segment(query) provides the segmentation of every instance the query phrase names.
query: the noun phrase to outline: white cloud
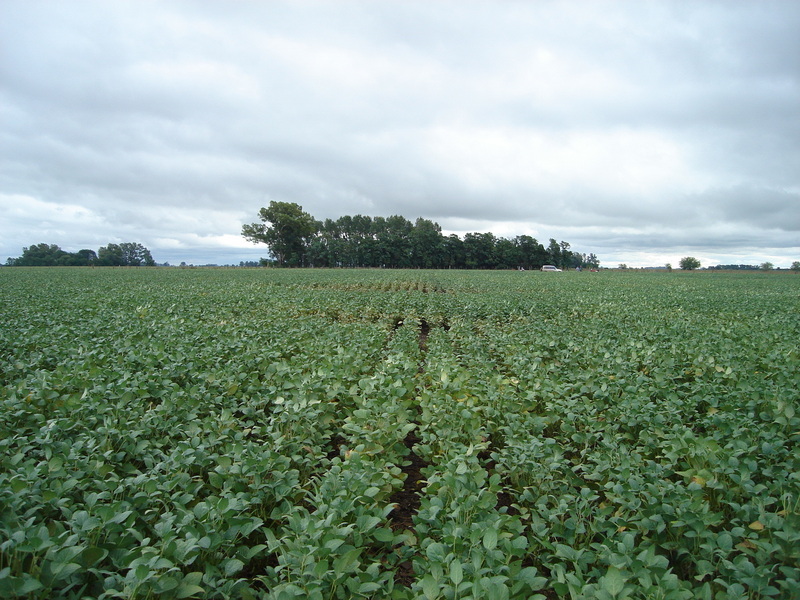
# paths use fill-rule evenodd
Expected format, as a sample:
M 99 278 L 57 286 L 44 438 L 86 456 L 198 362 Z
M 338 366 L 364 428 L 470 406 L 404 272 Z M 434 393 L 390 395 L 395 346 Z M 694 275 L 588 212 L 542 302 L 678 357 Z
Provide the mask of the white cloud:
M 3 244 L 10 249 L 14 243 L 19 245 L 17 255 L 21 254 L 22 247 L 44 242 L 62 244 L 74 239 L 76 245 L 82 248 L 87 244 L 94 242 L 93 232 L 108 226 L 108 222 L 100 215 L 82 205 L 42 201 L 30 196 L 19 194 L 0 194 L 0 212 L 9 222 L 14 224 L 14 229 L 4 229 Z M 85 232 L 80 236 L 79 231 Z

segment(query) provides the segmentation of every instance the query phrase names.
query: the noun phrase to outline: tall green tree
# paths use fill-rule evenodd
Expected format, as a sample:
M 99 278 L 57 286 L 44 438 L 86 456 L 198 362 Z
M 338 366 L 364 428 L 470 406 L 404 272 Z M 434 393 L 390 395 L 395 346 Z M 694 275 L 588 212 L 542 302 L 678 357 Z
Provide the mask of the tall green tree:
M 459 238 L 457 234 L 451 234 L 443 239 L 443 245 L 444 267 L 452 269 L 461 269 L 465 267 L 466 261 L 463 241 Z
M 542 265 L 547 264 L 548 258 L 547 252 L 543 245 L 530 235 L 521 235 L 513 239 L 517 247 L 519 252 L 520 265 L 526 269 L 539 269 Z
M 484 233 L 472 232 L 465 234 L 463 243 L 465 259 L 465 267 L 472 269 L 492 269 L 496 267 L 496 246 L 497 238 L 490 232 Z
M 119 244 L 122 252 L 123 262 L 124 266 L 154 266 L 155 264 L 150 252 L 146 247 L 139 243 L 129 242 Z
M 82 249 L 74 253 L 67 252 L 61 249 L 56 245 L 43 243 L 30 247 L 23 248 L 23 255 L 15 259 L 9 259 L 7 264 L 15 266 L 88 266 L 92 265 L 113 266 L 154 266 L 155 262 L 147 248 L 138 243 L 110 244 L 99 249 L 98 253 L 90 249 Z
M 88 266 L 96 263 L 97 259 L 97 254 L 94 250 L 88 249 L 82 249 L 75 253 L 72 265 L 81 266 Z
M 154 266 L 155 263 L 150 252 L 146 247 L 139 243 L 128 242 L 117 244 L 109 244 L 99 249 L 96 263 L 102 266 Z
M 98 252 L 98 264 L 104 266 L 123 266 L 124 264 L 123 252 L 121 246 L 118 244 L 111 243 L 106 246 L 101 247 Z
M 304 266 L 306 262 L 306 254 L 310 241 L 317 232 L 317 221 L 308 213 L 303 211 L 301 206 L 295 203 L 271 201 L 268 207 L 259 209 L 259 217 L 262 222 L 243 225 L 242 232 L 244 238 L 254 243 L 266 243 L 277 262 L 281 266 Z
M 700 267 L 701 265 L 700 261 L 694 257 L 688 256 L 683 258 L 679 261 L 679 265 L 682 270 L 694 270 Z
M 554 238 L 550 238 L 549 243 L 547 250 L 548 255 L 548 259 L 552 265 L 556 266 L 560 266 L 562 262 L 562 248 Z
M 411 235 L 414 225 L 405 217 L 398 215 L 393 215 L 385 219 L 385 230 L 377 235 L 381 254 L 387 258 L 384 266 L 392 268 L 407 268 L 411 267 L 412 248 L 411 243 Z
M 382 241 L 382 236 L 385 236 L 387 229 L 386 217 L 378 216 L 372 219 L 372 236 L 373 245 L 372 258 L 373 262 L 372 266 L 381 267 L 385 266 L 388 262 L 390 257 L 390 249 Z
M 454 268 L 495 269 L 538 268 L 547 263 L 566 268 L 584 266 L 592 260 L 598 262 L 594 255 L 587 256 L 571 250 L 568 242 L 551 240 L 548 249 L 531 236 L 519 236 L 513 239 L 497 238 L 491 233 L 468 232 L 463 240 L 456 234 L 444 236 L 439 224 L 421 217 L 412 222 L 400 215 L 369 217 L 360 214 L 316 221 L 296 203 L 274 202 L 259 212 L 262 222 L 243 226 L 242 235 L 252 242 L 267 243 L 278 264 L 284 266 L 408 268 Z
M 39 243 L 26 248 L 24 246 L 22 256 L 8 263 L 17 266 L 56 266 L 65 264 L 69 260 L 70 254 L 62 249 L 57 245 L 53 244 Z
M 372 217 L 358 214 L 352 218 L 351 229 L 351 234 L 355 247 L 355 266 L 366 267 L 375 265 L 374 257 L 375 249 Z
M 560 243 L 561 252 L 560 253 L 560 262 L 559 266 L 563 269 L 566 269 L 572 266 L 573 253 L 570 249 L 570 244 L 562 240 Z
M 514 240 L 504 238 L 500 238 L 496 240 L 495 251 L 496 267 L 502 269 L 516 269 L 523 265 L 522 254 L 519 247 Z
M 414 226 L 410 233 L 411 253 L 411 258 L 412 266 L 419 268 L 432 269 L 441 267 L 443 262 L 443 240 L 439 224 L 420 217 L 416 221 Z

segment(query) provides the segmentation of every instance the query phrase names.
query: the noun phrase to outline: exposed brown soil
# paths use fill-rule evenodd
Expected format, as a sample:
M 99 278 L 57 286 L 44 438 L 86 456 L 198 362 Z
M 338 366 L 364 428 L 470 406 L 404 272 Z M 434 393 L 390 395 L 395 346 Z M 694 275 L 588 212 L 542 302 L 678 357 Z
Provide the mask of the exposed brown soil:
M 403 487 L 395 492 L 389 499 L 395 506 L 389 517 L 389 524 L 392 530 L 398 532 L 409 530 L 414 532 L 414 523 L 413 519 L 419 510 L 421 504 L 421 500 L 419 492 L 425 481 L 422 471 L 428 465 L 423 459 L 413 452 L 414 445 L 418 443 L 419 439 L 414 432 L 410 432 L 404 441 L 405 446 L 411 451 L 407 458 L 407 463 L 401 469 L 406 476 Z M 395 572 L 395 585 L 409 587 L 416 579 L 411 562 L 406 561 L 399 564 Z
M 397 565 L 394 576 L 394 582 L 396 586 L 411 587 L 412 583 L 417 579 L 413 569 L 413 565 L 411 561 L 405 561 Z
M 327 452 L 326 456 L 329 461 L 336 457 L 340 455 L 340 447 L 347 442 L 342 436 L 337 433 L 331 437 L 330 442 L 331 449 Z
M 425 319 L 422 319 L 420 323 L 419 332 L 419 345 L 420 349 L 424 354 L 427 350 L 427 339 L 429 335 L 430 331 L 430 326 Z
M 511 494 L 505 491 L 502 491 L 497 494 L 497 501 L 496 510 L 500 511 L 502 508 L 506 508 L 506 513 L 512 516 L 516 516 L 520 514 L 518 509 L 513 506 L 514 497 Z
M 421 503 L 419 492 L 425 481 L 422 471 L 428 464 L 412 450 L 407 459 L 407 464 L 402 467 L 402 471 L 406 476 L 403 487 L 395 492 L 390 498 L 390 502 L 397 505 L 389 516 L 392 529 L 398 531 L 414 528 L 413 517 L 419 510 Z M 410 450 L 419 440 L 415 433 L 411 431 L 403 442 Z

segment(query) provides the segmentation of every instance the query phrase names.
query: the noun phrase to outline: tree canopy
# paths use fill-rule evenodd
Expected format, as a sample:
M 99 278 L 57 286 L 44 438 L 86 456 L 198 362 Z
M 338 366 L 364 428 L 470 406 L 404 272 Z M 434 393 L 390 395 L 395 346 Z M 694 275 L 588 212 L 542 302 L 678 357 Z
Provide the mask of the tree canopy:
M 271 201 L 269 207 L 260 209 L 259 214 L 262 223 L 254 223 L 242 226 L 242 234 L 245 238 L 254 243 L 266 243 L 280 266 L 306 266 L 307 250 L 312 237 L 317 231 L 317 224 L 311 215 L 303 211 L 301 206 L 295 203 Z
M 701 265 L 700 261 L 694 257 L 688 256 L 680 259 L 679 265 L 682 270 L 694 270 L 700 267 Z
M 83 249 L 73 253 L 65 251 L 55 244 L 42 243 L 23 248 L 22 256 L 8 259 L 6 265 L 11 266 L 88 266 L 92 265 L 105 266 L 154 266 L 155 262 L 149 250 L 141 244 L 130 242 L 118 244 L 111 244 L 100 248 L 97 253 L 90 249 Z
M 98 252 L 98 259 L 97 264 L 105 266 L 153 266 L 155 263 L 148 249 L 140 243 L 130 243 L 112 244 L 100 248 Z
M 512 238 L 498 238 L 492 233 L 470 232 L 462 238 L 454 234 L 445 237 L 438 223 L 420 217 L 413 222 L 402 216 L 378 217 L 355 215 L 317 221 L 297 204 L 273 201 L 267 208 L 260 209 L 259 216 L 262 222 L 243 225 L 242 235 L 253 243 L 266 243 L 279 266 L 348 267 L 496 269 L 537 269 L 546 264 L 553 264 L 565 269 L 579 267 L 597 267 L 600 260 L 593 254 L 587 255 L 572 251 L 569 243 L 550 239 L 547 247 L 531 236 L 523 235 Z

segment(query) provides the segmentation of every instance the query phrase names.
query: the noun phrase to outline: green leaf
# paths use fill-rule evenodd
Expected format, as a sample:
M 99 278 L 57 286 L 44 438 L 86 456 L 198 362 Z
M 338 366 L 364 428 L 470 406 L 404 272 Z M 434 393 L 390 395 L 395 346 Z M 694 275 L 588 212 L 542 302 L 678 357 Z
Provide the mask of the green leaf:
M 134 512 L 129 510 L 127 511 L 123 511 L 114 515 L 107 523 L 111 523 L 120 524 L 127 520 L 129 516 Z
M 508 588 L 504 583 L 491 581 L 485 586 L 488 600 L 509 600 L 509 592 Z
M 608 568 L 607 573 L 601 578 L 600 583 L 602 588 L 614 597 L 615 597 L 624 589 L 625 580 L 621 571 L 617 568 L 612 566 Z
M 446 550 L 443 544 L 437 542 L 433 542 L 428 546 L 426 550 L 426 554 L 429 559 L 434 562 L 444 562 L 446 555 Z
M 249 560 L 258 555 L 268 548 L 265 544 L 258 544 L 247 548 L 243 548 L 241 551 L 245 557 Z
M 524 567 L 517 575 L 516 579 L 525 583 L 533 590 L 540 590 L 547 584 L 547 578 L 539 576 L 536 567 Z
M 20 597 L 23 597 L 27 596 L 33 592 L 41 589 L 44 587 L 41 582 L 27 574 L 23 574 L 23 577 L 18 577 L 8 578 L 11 582 L 11 586 L 10 586 L 12 593 Z
M 365 582 L 360 585 L 358 589 L 358 593 L 366 595 L 377 591 L 383 588 L 383 584 L 376 582 Z
M 175 592 L 175 598 L 180 599 L 189 598 L 200 594 L 204 594 L 205 592 L 204 588 L 196 585 L 192 585 L 181 583 L 178 587 Z
M 334 561 L 333 568 L 336 573 L 339 574 L 347 573 L 354 569 L 358 562 L 358 558 L 361 552 L 362 548 L 354 548 L 346 553 L 341 557 Z
M 422 586 L 423 592 L 427 600 L 433 600 L 439 596 L 439 586 L 431 574 L 426 574 L 422 580 Z
M 201 501 L 196 504 L 193 509 L 194 515 L 199 519 L 204 518 L 208 513 L 210 509 L 208 505 L 205 501 Z
M 153 573 L 150 570 L 149 566 L 145 564 L 139 564 L 134 571 L 135 580 L 138 582 L 142 582 L 150 578 Z
M 328 560 L 322 560 L 315 564 L 313 571 L 314 576 L 321 580 L 327 572 L 329 568 L 329 564 Z
M 224 565 L 224 572 L 227 577 L 231 577 L 240 571 L 244 568 L 244 564 L 241 560 L 234 558 L 230 558 L 222 562 Z
M 495 528 L 491 527 L 485 531 L 482 542 L 484 547 L 488 550 L 492 550 L 497 547 L 498 536 L 498 532 Z
M 90 546 L 81 552 L 80 563 L 84 568 L 89 568 L 100 562 L 108 555 L 108 551 L 102 548 L 95 546 Z
M 79 571 L 80 571 L 81 567 L 80 565 L 73 563 L 57 563 L 52 566 L 53 575 L 53 579 L 69 579 L 70 575 Z
M 191 572 L 185 575 L 182 583 L 189 585 L 198 585 L 202 582 L 203 573 L 198 571 L 199 572 Z
M 205 590 L 199 584 L 202 580 L 203 573 L 199 572 L 191 572 L 185 576 L 175 592 L 175 598 L 180 599 L 187 598 L 205 593 Z
M 176 578 L 169 574 L 165 574 L 158 578 L 157 583 L 157 593 L 161 594 L 165 592 L 170 591 L 179 587 L 180 583 Z
M 80 546 L 67 546 L 60 549 L 56 554 L 56 562 L 61 563 L 70 563 L 77 557 L 82 553 L 85 548 Z
M 340 538 L 333 538 L 328 540 L 324 543 L 324 547 L 329 550 L 334 551 L 338 548 L 343 544 L 345 540 Z
M 392 530 L 388 528 L 377 528 L 373 533 L 373 535 L 377 541 L 386 543 L 390 543 L 394 541 L 394 534 Z
M 450 563 L 450 567 L 449 572 L 450 578 L 454 585 L 458 586 L 463 579 L 463 569 L 460 560 L 457 558 Z
M 360 531 L 365 532 L 373 529 L 380 523 L 381 519 L 376 516 L 369 516 L 363 515 L 357 518 L 356 525 Z

